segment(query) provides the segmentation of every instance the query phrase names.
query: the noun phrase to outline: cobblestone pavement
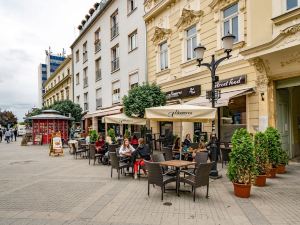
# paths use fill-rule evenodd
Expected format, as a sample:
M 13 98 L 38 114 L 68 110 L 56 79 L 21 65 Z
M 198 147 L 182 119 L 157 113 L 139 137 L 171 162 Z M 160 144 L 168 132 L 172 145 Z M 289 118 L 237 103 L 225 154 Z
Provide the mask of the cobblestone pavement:
M 211 182 L 209 199 L 205 199 L 205 188 L 200 188 L 197 192 L 196 203 L 193 202 L 191 194 L 187 193 L 177 197 L 174 192 L 167 192 L 164 196 L 164 202 L 160 202 L 160 188 L 151 188 L 150 198 L 147 194 L 147 183 L 145 177 L 138 180 L 123 176 L 118 181 L 115 173 L 113 179 L 110 178 L 110 167 L 101 165 L 89 165 L 87 160 L 83 159 L 75 160 L 65 149 L 65 157 L 48 157 L 48 147 L 34 146 L 21 147 L 18 143 L 14 142 L 9 144 L 0 143 L 0 225 L 140 225 L 149 224 L 177 225 L 181 224 L 188 225 L 251 225 L 293 225 L 300 224 L 300 164 L 292 163 L 288 166 L 288 173 L 267 181 L 268 185 L 263 188 L 253 187 L 251 198 L 247 199 L 239 199 L 233 196 L 233 187 L 226 177 L 224 169 L 220 171 L 224 178 Z M 169 201 L 172 205 L 163 205 Z

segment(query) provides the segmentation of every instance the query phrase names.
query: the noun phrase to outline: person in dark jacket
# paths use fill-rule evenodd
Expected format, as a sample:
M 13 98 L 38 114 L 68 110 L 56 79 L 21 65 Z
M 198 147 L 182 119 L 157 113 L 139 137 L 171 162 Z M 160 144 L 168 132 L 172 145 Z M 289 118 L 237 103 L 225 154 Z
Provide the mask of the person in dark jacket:
M 147 145 L 146 146 L 143 138 L 139 138 L 138 141 L 139 144 L 136 150 L 132 156 L 132 159 L 134 163 L 134 178 L 137 179 L 137 175 L 139 168 L 140 167 L 144 167 L 145 165 L 144 160 L 148 160 L 147 161 L 151 159 L 150 152 L 150 151 Z M 144 169 L 143 168 L 144 174 L 146 174 L 146 170 Z
M 18 132 L 16 127 L 13 132 L 14 134 L 15 141 L 17 141 L 17 136 Z
M 2 142 L 3 134 L 3 132 L 1 128 L 0 129 L 0 144 Z

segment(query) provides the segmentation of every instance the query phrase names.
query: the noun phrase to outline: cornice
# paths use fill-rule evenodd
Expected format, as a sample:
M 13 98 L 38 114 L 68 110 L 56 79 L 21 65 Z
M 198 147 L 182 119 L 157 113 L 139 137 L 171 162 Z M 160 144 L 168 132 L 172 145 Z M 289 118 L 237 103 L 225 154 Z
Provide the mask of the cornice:
M 171 29 L 161 28 L 156 26 L 155 29 L 154 34 L 151 40 L 152 42 L 153 40 L 153 43 L 157 44 L 161 41 L 165 40 L 165 39 L 169 38 L 170 34 L 171 36 L 172 31 Z
M 195 23 L 199 22 L 200 19 L 203 14 L 203 11 L 201 10 L 195 11 L 197 10 L 191 10 L 183 8 L 181 16 L 175 26 L 180 30 L 184 29 L 189 26 Z
M 212 1 L 209 5 L 210 8 L 213 9 L 221 9 L 227 6 L 239 1 L 240 0 L 212 0 Z
M 143 17 L 145 21 L 146 22 L 153 18 L 154 17 L 162 11 L 169 6 L 174 3 L 176 3 L 176 0 L 146 0 L 147 4 L 149 4 L 151 3 L 152 8 L 148 6 L 148 9 L 150 9 Z M 144 4 L 145 8 L 146 8 L 145 2 Z
M 293 21 L 292 20 L 299 17 L 300 12 L 300 8 L 297 8 L 293 10 L 280 15 L 273 18 L 272 17 L 272 21 L 273 21 L 275 25 L 280 25 L 289 21 Z

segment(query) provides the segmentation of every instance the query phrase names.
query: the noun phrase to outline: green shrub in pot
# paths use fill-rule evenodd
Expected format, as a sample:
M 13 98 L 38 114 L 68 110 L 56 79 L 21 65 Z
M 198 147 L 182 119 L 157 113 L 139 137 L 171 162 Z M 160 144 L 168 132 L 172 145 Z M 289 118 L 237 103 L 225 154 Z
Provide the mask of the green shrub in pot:
M 267 140 L 268 149 L 269 161 L 273 168 L 276 168 L 279 164 L 279 156 L 281 151 L 281 147 L 280 134 L 277 129 L 276 129 L 272 127 L 268 127 L 265 132 Z
M 89 133 L 90 138 L 90 142 L 93 143 L 95 143 L 98 139 L 98 134 L 96 130 L 91 130 Z
M 268 173 L 269 167 L 268 145 L 266 134 L 262 132 L 257 132 L 254 137 L 254 154 L 256 162 L 257 167 L 257 171 L 259 175 L 265 175 Z
M 279 164 L 287 165 L 289 160 L 289 156 L 288 155 L 286 150 L 285 152 L 285 150 L 281 148 L 279 152 L 279 160 L 278 158 Z

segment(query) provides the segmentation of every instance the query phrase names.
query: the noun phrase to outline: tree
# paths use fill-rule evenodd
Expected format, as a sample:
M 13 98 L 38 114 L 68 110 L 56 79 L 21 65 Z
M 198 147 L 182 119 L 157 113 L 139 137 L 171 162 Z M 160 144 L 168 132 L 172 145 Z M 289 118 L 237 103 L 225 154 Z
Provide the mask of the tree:
M 0 125 L 6 127 L 7 127 L 9 124 L 11 128 L 12 127 L 16 124 L 17 124 L 17 118 L 13 113 L 12 111 L 0 111 Z
M 161 89 L 158 85 L 154 84 L 143 84 L 143 85 L 135 87 L 129 91 L 128 96 L 124 96 L 123 99 L 124 109 L 125 113 L 127 116 L 131 116 L 143 118 L 145 113 L 145 109 L 147 108 L 165 105 L 166 101 L 166 97 L 165 93 L 161 91 Z
M 38 115 L 42 113 L 42 109 L 36 108 L 35 108 L 30 112 L 29 112 L 24 116 L 29 117 L 30 117 Z
M 66 115 L 71 114 L 71 115 L 75 120 L 76 122 L 80 122 L 82 115 L 82 110 L 79 104 L 76 104 L 69 100 L 64 100 L 62 101 L 58 101 L 56 102 L 52 105 L 48 107 L 44 107 L 43 109 L 51 109 L 59 111 L 62 114 Z

